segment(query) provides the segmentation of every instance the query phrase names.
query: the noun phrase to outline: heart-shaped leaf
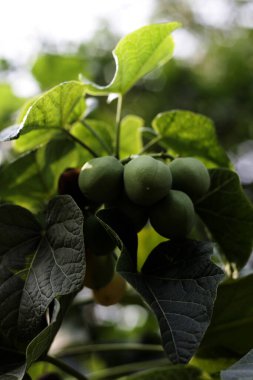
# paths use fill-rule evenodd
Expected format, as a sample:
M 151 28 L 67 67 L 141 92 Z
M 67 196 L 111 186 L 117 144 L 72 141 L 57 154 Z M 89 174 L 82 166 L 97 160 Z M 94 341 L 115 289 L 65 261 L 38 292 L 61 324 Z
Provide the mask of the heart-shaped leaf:
M 116 71 L 114 77 L 109 85 L 105 86 L 101 86 L 91 83 L 87 83 L 86 88 L 87 92 L 94 95 L 107 95 L 112 93 L 119 94 L 124 94 L 141 78 L 158 67 L 164 64 L 172 57 L 174 45 L 173 40 L 170 34 L 181 25 L 175 21 L 170 23 L 164 23 L 145 26 L 131 33 L 123 38 L 118 44 L 113 52 L 114 60 L 115 58 Z
M 208 242 L 199 242 L 191 240 L 165 242 L 161 243 L 151 252 L 140 273 L 136 272 L 136 266 L 129 252 L 124 251 L 119 259 L 117 268 L 120 273 L 144 298 L 156 315 L 160 328 L 164 349 L 170 360 L 174 363 L 187 363 L 196 351 L 209 324 L 211 318 L 217 287 L 223 276 L 223 272 L 209 260 L 212 253 L 212 244 Z
M 0 331 L 3 335 L 13 346 L 23 349 L 46 325 L 45 313 L 50 304 L 56 297 L 73 293 L 82 288 L 85 270 L 85 262 L 83 236 L 83 216 L 81 211 L 70 196 L 58 196 L 49 202 L 46 219 L 46 226 L 42 229 L 31 213 L 22 207 L 7 204 L 0 206 L 0 324 Z
M 220 246 L 223 252 L 229 261 L 234 263 L 240 268 L 246 263 L 252 251 L 253 239 L 253 207 L 249 200 L 246 196 L 242 189 L 238 175 L 234 172 L 226 169 L 212 169 L 209 171 L 211 179 L 211 185 L 209 191 L 196 204 L 196 210 L 212 234 L 215 240 Z
M 176 153 L 182 156 L 193 156 L 201 158 L 210 165 L 215 166 L 229 167 L 230 165 L 229 160 L 224 150 L 218 143 L 213 122 L 205 116 L 188 111 L 178 110 L 166 112 L 157 115 L 153 121 L 152 125 L 157 132 L 157 136 L 156 138 L 163 147 L 168 150 Z

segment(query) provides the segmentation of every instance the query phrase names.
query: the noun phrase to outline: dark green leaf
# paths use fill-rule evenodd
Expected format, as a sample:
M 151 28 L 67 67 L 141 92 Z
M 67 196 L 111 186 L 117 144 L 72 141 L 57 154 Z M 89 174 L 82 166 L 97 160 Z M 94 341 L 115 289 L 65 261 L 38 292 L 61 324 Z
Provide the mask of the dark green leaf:
M 156 315 L 159 323 L 164 348 L 170 360 L 174 363 L 185 363 L 189 361 L 197 349 L 210 321 L 217 287 L 223 276 L 221 270 L 209 260 L 212 253 L 212 243 L 186 240 L 175 242 L 171 241 L 161 243 L 151 252 L 140 273 L 136 272 L 136 264 L 128 251 L 123 252 L 118 262 L 118 270 L 121 274 L 144 298 Z
M 219 355 L 224 357 L 233 355 L 235 357 L 244 355 L 252 348 L 253 336 L 253 305 L 252 301 L 253 297 L 253 275 L 252 275 L 235 280 L 230 280 L 223 283 L 218 289 L 217 295 L 212 318 L 211 323 L 201 344 L 200 348 L 199 355 L 205 357 L 215 356 Z
M 196 205 L 196 210 L 204 222 L 207 226 L 229 261 L 235 263 L 238 267 L 242 267 L 247 261 L 252 251 L 253 237 L 253 207 L 243 191 L 237 173 L 224 169 L 210 169 L 211 185 L 209 192 L 198 201 Z
M 40 227 L 30 212 L 18 206 L 10 205 L 0 205 L 0 215 L 1 225 L 0 244 L 1 248 L 0 255 L 0 331 L 7 340 L 12 342 L 13 346 L 24 348 L 46 325 L 45 312 L 53 300 L 61 295 L 66 295 L 77 291 L 82 287 L 85 268 L 85 263 L 83 237 L 83 216 L 80 210 L 70 196 L 58 196 L 49 203 L 47 211 L 45 230 L 40 231 Z
M 192 156 L 202 158 L 208 164 L 212 166 L 230 167 L 229 160 L 224 150 L 218 143 L 213 122 L 208 117 L 188 111 L 179 111 L 175 110 L 158 114 L 154 120 L 152 125 L 157 132 L 160 139 L 160 144 L 166 148 L 166 149 L 182 156 Z
M 20 354 L 15 351 L 10 350 L 5 347 L 0 346 L 0 380 L 20 380 L 23 378 L 26 368 L 26 360 L 24 355 Z
M 201 370 L 192 366 L 176 365 L 167 366 L 160 368 L 155 368 L 148 370 L 139 372 L 135 374 L 123 377 L 118 380 L 205 380 L 212 379 L 208 375 Z
M 181 25 L 175 21 L 170 23 L 164 23 L 145 26 L 131 33 L 123 38 L 118 44 L 113 52 L 114 60 L 115 58 L 116 71 L 114 77 L 108 86 L 98 86 L 94 84 L 87 84 L 87 92 L 96 95 L 106 95 L 111 93 L 124 94 L 141 78 L 158 67 L 164 64 L 172 57 L 174 46 L 173 40 L 170 34 Z
M 226 370 L 221 372 L 221 380 L 252 380 L 253 372 L 253 349 L 252 349 L 243 357 L 229 368 Z

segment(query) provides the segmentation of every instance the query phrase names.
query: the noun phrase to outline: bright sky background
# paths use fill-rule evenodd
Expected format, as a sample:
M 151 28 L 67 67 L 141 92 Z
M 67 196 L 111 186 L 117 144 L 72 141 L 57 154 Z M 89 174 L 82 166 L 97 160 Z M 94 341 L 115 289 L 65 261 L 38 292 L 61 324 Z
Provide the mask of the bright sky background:
M 105 20 L 111 25 L 113 30 L 121 37 L 134 30 L 148 23 L 155 7 L 156 0 L 42 0 L 4 0 L 1 5 L 0 36 L 0 58 L 4 57 L 14 62 L 18 69 L 15 73 L 11 73 L 7 79 L 13 84 L 14 90 L 18 95 L 30 96 L 39 91 L 27 70 L 27 65 L 32 63 L 41 47 L 38 41 L 45 41 L 58 46 L 69 43 L 76 44 L 90 40 L 94 32 L 99 29 L 100 20 Z M 203 24 L 204 29 L 206 25 L 225 28 L 234 22 L 233 9 L 229 0 L 185 0 L 191 3 L 197 19 Z M 194 62 L 194 58 L 199 58 L 205 51 L 205 46 L 183 27 L 173 33 L 175 44 L 175 57 L 185 59 L 189 62 Z M 242 14 L 236 16 L 244 26 L 253 25 L 253 3 L 252 6 L 244 7 Z M 169 21 L 164 19 L 159 21 Z

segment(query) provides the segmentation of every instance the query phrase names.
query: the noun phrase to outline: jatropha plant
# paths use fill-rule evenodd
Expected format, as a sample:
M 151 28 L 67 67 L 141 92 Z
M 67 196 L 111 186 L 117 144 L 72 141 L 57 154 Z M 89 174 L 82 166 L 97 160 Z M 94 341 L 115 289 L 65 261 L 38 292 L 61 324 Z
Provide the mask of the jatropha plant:
M 227 155 L 218 142 L 212 121 L 205 116 L 184 110 L 171 110 L 158 114 L 149 126 L 137 115 L 122 116 L 124 96 L 143 76 L 169 61 L 173 54 L 172 32 L 180 26 L 177 22 L 146 26 L 128 35 L 120 41 L 113 52 L 116 68 L 112 81 L 104 87 L 84 79 L 62 83 L 32 100 L 22 111 L 17 124 L 3 130 L 0 134 L 1 141 L 12 141 L 13 159 L 0 166 L 0 380 L 19 380 L 29 378 L 28 372 L 33 363 L 42 360 L 60 364 L 48 355 L 48 351 L 74 297 L 84 287 L 91 288 L 95 302 L 108 307 L 120 301 L 127 291 L 127 284 L 135 289 L 156 317 L 160 329 L 162 345 L 168 360 L 168 365 L 124 377 L 131 379 L 205 379 L 209 377 L 202 369 L 186 364 L 194 357 L 215 351 L 216 346 L 233 349 L 233 342 L 219 341 L 219 330 L 222 336 L 223 311 L 222 302 L 233 288 L 239 295 L 244 278 L 234 279 L 248 260 L 252 249 L 253 209 L 242 188 L 238 177 Z M 99 108 L 94 111 L 89 100 L 101 96 L 108 97 L 108 108 L 116 100 L 115 126 L 99 118 Z M 145 253 L 138 244 L 143 231 L 156 234 L 161 238 L 156 247 Z M 85 379 L 90 377 L 72 370 L 76 378 Z M 223 379 L 229 379 L 227 370 L 222 373 Z M 240 353 L 247 353 L 244 346 Z M 230 316 L 233 321 L 233 309 Z

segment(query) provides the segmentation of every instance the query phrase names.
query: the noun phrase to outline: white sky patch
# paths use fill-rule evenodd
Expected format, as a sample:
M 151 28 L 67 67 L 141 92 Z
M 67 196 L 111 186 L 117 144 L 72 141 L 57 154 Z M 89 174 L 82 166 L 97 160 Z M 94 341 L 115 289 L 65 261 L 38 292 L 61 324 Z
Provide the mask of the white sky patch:
M 2 4 L 1 11 L 0 36 L 0 55 L 10 59 L 14 59 L 21 63 L 27 61 L 27 59 L 36 54 L 40 47 L 39 40 L 45 40 L 50 42 L 59 44 L 69 42 L 76 43 L 86 41 L 90 39 L 92 35 L 99 27 L 100 20 L 107 20 L 114 30 L 122 36 L 146 24 L 152 12 L 154 0 L 123 0 L 119 1 L 111 0 L 94 0 L 90 1 L 78 0 L 74 0 L 70 2 L 66 0 L 46 0 L 42 1 L 24 0 L 9 0 Z
M 187 0 L 190 1 L 196 15 L 200 22 L 207 26 L 216 27 L 223 29 L 225 29 L 233 24 L 235 15 L 234 10 L 229 0 Z

